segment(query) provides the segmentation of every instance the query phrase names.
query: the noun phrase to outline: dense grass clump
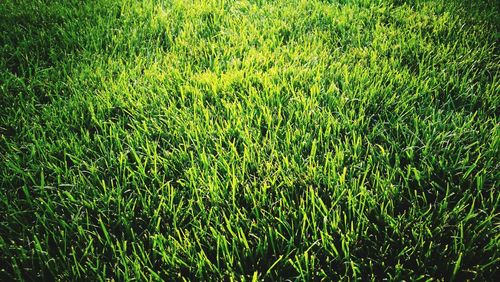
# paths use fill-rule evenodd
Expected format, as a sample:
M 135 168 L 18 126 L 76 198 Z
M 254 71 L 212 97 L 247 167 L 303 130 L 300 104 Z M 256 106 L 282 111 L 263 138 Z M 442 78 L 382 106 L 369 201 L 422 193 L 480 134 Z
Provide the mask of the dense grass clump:
M 464 1 L 334 0 L 330 1 L 198 0 L 107 0 L 81 1 L 3 0 L 0 4 L 0 280 L 201 280 L 329 280 L 348 279 L 377 280 L 492 280 L 499 275 L 500 229 L 499 211 L 500 147 L 499 5 L 494 1 Z

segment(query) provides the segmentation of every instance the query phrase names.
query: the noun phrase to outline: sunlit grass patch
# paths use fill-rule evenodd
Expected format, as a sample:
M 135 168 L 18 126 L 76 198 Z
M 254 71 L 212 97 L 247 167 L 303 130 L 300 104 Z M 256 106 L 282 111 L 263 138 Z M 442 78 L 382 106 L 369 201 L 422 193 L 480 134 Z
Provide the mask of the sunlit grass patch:
M 3 1 L 0 5 L 0 134 L 0 276 L 6 280 L 134 280 L 349 280 L 493 280 L 499 270 L 498 203 L 500 130 L 498 124 L 499 99 L 498 8 L 494 2 L 364 0 L 324 1 L 98 1 L 83 3 L 79 1 Z

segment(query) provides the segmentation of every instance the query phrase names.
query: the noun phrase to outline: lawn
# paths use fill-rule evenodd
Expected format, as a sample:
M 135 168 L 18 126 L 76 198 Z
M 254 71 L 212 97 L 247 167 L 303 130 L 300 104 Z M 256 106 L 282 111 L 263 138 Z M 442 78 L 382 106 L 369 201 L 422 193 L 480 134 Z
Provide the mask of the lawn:
M 495 0 L 466 1 L 422 0 L 308 0 L 162 0 L 1 0 L 0 13 L 0 280 L 57 281 L 203 280 L 226 281 L 410 280 L 458 280 L 493 281 L 500 273 L 500 7 Z

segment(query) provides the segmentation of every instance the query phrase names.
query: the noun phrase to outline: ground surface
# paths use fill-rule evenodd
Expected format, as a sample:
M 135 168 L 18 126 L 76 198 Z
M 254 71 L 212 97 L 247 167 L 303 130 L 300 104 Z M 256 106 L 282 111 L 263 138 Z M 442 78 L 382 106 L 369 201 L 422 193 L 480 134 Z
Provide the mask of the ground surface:
M 310 280 L 350 278 L 375 279 L 457 279 L 492 280 L 499 272 L 500 131 L 499 8 L 495 1 L 330 1 L 27 1 L 3 0 L 0 5 L 0 277 L 34 280 L 161 279 L 289 279 Z

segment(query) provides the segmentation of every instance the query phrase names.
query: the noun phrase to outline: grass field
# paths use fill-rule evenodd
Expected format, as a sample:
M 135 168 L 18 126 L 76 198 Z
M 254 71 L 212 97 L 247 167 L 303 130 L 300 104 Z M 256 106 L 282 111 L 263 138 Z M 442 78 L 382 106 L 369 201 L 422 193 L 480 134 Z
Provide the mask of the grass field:
M 120 280 L 247 280 L 446 280 L 493 281 L 500 273 L 500 123 L 500 8 L 497 1 L 446 1 L 356 0 L 304 1 L 224 0 L 160 1 L 104 0 L 82 1 L 1 0 L 0 13 L 0 280 Z

